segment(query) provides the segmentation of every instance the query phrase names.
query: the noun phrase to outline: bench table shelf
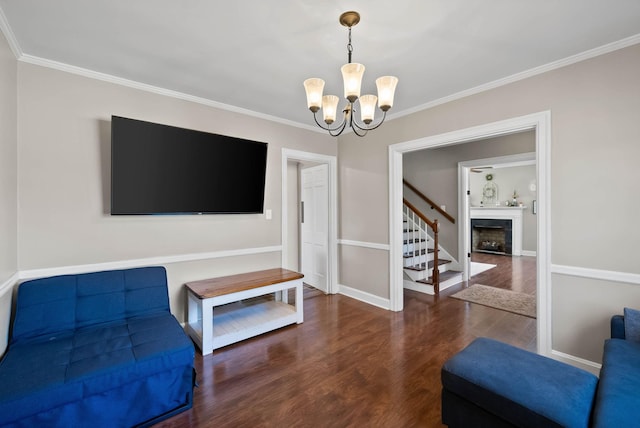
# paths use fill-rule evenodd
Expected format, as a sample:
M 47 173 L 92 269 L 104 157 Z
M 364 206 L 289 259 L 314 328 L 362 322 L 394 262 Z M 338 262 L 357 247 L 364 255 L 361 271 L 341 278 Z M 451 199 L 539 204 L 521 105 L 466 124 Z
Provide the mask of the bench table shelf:
M 189 335 L 200 348 L 203 355 L 209 354 L 215 349 L 289 325 L 303 322 L 302 274 L 281 268 L 264 270 L 186 283 L 188 307 L 186 330 Z M 295 301 L 293 306 L 288 303 L 288 293 L 289 289 L 295 289 Z M 269 299 L 259 297 L 271 294 L 275 297 Z

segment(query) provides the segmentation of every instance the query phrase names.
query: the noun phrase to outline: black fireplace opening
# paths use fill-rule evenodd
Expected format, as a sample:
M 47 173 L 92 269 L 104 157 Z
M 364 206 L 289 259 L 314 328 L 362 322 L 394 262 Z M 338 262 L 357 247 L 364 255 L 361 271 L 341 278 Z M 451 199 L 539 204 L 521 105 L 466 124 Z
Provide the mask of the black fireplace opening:
M 471 219 L 471 244 L 472 252 L 481 252 L 497 254 L 503 254 L 512 255 L 512 221 L 501 219 Z

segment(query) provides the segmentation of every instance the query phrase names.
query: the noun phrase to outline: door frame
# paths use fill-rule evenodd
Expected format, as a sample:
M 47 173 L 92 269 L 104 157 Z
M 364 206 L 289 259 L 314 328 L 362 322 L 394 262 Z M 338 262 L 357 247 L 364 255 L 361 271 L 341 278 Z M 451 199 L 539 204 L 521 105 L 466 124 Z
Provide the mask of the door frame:
M 282 266 L 286 266 L 289 252 L 287 227 L 288 221 L 288 212 L 287 208 L 288 196 L 288 170 L 287 166 L 289 161 L 310 162 L 328 165 L 328 181 L 327 185 L 328 193 L 328 251 L 328 283 L 327 285 L 329 294 L 334 294 L 338 292 L 338 284 L 337 253 L 338 255 L 337 238 L 337 157 L 333 156 L 282 148 L 282 165 L 281 169 L 282 173 L 281 208 L 281 240 L 282 244 L 281 261 Z
M 469 265 L 470 259 L 468 255 L 471 251 L 470 207 L 467 195 L 470 171 L 472 168 L 490 165 L 500 165 L 500 168 L 530 165 L 536 165 L 536 156 L 535 152 L 524 153 L 497 157 L 458 162 L 458 217 L 459 221 L 458 238 L 459 257 L 460 265 L 463 266 L 463 281 L 469 280 Z
M 500 136 L 528 130 L 535 130 L 536 160 L 536 175 L 538 195 L 537 210 L 537 254 L 538 258 L 537 269 L 537 349 L 540 354 L 550 355 L 552 347 L 551 314 L 551 270 L 550 179 L 551 161 L 550 157 L 551 133 L 551 114 L 549 110 L 476 126 L 410 141 L 389 145 L 389 224 L 390 250 L 389 254 L 390 286 L 390 310 L 401 311 L 403 306 L 402 232 L 403 154 L 425 149 L 457 144 Z
M 315 164 L 308 166 L 303 164 L 298 169 L 300 203 L 305 202 L 304 208 L 300 210 L 303 218 L 300 222 L 299 233 L 299 254 L 300 266 L 299 271 L 305 275 L 311 274 L 313 282 L 307 282 L 311 286 L 328 294 L 329 271 L 328 270 L 328 220 L 326 225 L 324 225 L 327 229 L 322 241 L 327 256 L 323 268 L 324 273 L 323 280 L 316 284 L 316 273 L 319 269 L 316 265 L 315 250 L 311 251 L 305 251 L 305 238 L 308 239 L 317 232 L 308 230 L 305 234 L 305 226 L 308 226 L 308 217 L 313 220 L 312 229 L 314 229 L 315 223 L 316 201 L 316 175 L 313 171 L 309 179 L 313 188 L 313 200 L 305 199 L 306 192 L 305 185 L 305 172 L 311 169 L 321 170 L 325 176 L 322 183 L 326 191 L 326 207 L 320 207 L 321 210 L 328 214 L 328 164 Z M 314 259 L 312 263 L 315 272 L 309 272 L 304 270 L 305 264 Z M 311 246 L 315 247 L 317 243 L 315 236 L 311 240 Z M 306 214 L 314 211 L 314 215 L 309 215 Z

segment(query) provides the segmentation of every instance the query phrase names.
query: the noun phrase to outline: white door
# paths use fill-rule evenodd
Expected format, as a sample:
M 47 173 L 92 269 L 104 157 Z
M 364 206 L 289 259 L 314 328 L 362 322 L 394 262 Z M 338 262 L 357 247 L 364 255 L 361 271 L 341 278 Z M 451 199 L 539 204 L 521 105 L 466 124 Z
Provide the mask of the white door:
M 323 164 L 318 166 L 308 168 L 301 170 L 301 260 L 302 272 L 305 276 L 304 282 L 324 292 L 328 292 L 328 185 L 328 165 Z

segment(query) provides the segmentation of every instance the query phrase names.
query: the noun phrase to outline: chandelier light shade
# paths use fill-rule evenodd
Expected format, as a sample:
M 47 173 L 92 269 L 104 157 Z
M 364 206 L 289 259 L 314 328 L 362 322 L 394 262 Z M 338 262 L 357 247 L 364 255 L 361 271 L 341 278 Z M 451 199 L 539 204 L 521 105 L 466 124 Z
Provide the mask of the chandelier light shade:
M 329 125 L 333 123 L 336 118 L 338 105 L 339 101 L 339 97 L 332 95 L 327 95 L 322 97 L 323 118 L 325 122 Z
M 356 63 L 349 63 L 342 66 L 341 69 L 344 85 L 344 97 L 349 100 L 350 103 L 354 103 L 360 96 L 361 86 L 363 76 L 365 69 L 364 65 Z
M 378 93 L 379 101 L 379 108 L 384 111 L 389 110 L 393 105 L 395 90 L 398 80 L 395 76 L 384 76 L 376 79 L 376 84 Z
M 368 125 L 374 120 L 375 110 L 376 103 L 378 98 L 377 96 L 368 94 L 369 95 L 363 95 L 360 99 L 361 119 L 364 123 Z
M 307 99 L 308 107 L 311 111 L 315 113 L 320 109 L 322 101 L 323 96 L 322 95 L 325 83 L 322 79 L 316 78 L 311 78 L 304 81 L 304 84 L 307 95 Z
M 351 61 L 353 49 L 351 42 L 351 30 L 360 20 L 360 15 L 354 11 L 348 11 L 341 15 L 339 21 L 342 25 L 348 28 L 348 42 L 347 47 L 348 63 L 341 67 L 344 89 L 344 98 L 348 101 L 342 111 L 342 122 L 334 127 L 330 127 L 337 120 L 339 97 L 332 95 L 323 95 L 325 81 L 319 78 L 311 78 L 304 81 L 308 108 L 313 113 L 316 124 L 333 136 L 338 136 L 349 126 L 357 136 L 363 137 L 370 130 L 376 129 L 384 122 L 387 112 L 393 105 L 395 91 L 399 78 L 392 76 L 384 76 L 376 79 L 376 84 L 378 95 L 360 95 L 365 66 Z M 375 123 L 376 102 L 383 115 L 379 122 Z M 326 126 L 322 125 L 318 119 L 317 114 L 321 108 L 323 112 L 323 120 Z M 360 111 L 360 121 L 353 117 L 356 112 L 356 102 Z

